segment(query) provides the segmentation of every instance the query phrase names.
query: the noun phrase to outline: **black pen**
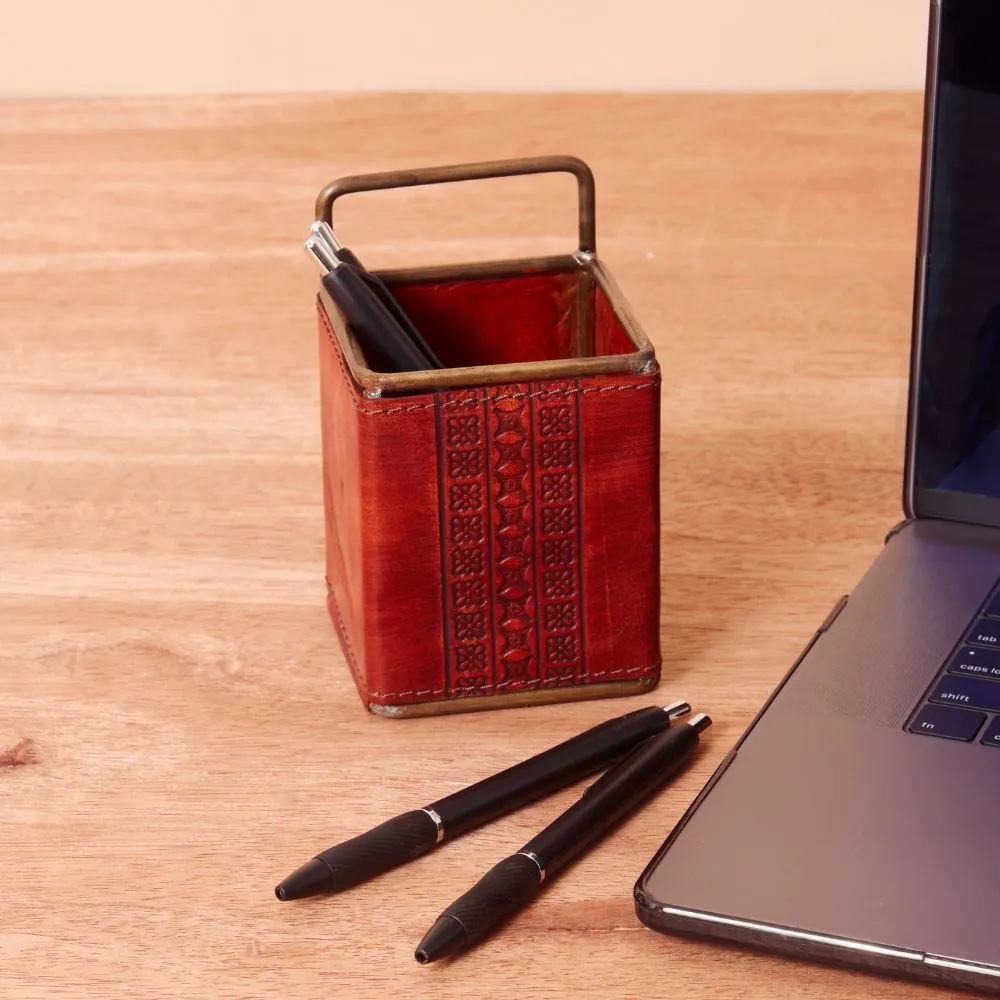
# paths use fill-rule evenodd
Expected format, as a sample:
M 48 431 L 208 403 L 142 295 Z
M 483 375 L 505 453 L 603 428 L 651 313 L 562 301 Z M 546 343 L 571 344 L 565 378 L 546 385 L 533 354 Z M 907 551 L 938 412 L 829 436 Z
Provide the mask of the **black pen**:
M 282 902 L 347 889 L 433 850 L 436 846 L 522 807 L 610 765 L 690 711 L 686 702 L 677 702 L 665 707 L 651 706 L 611 719 L 535 756 L 422 808 L 399 815 L 356 837 L 320 853 L 283 880 L 274 891 Z
M 384 283 L 378 276 L 367 270 L 353 252 L 340 243 L 329 224 L 323 221 L 317 221 L 310 226 L 313 237 L 324 243 L 338 260 L 354 268 L 373 293 L 381 302 L 425 358 L 427 369 L 441 369 L 445 366 L 430 347 Z
M 367 358 L 382 370 L 400 372 L 428 370 L 430 363 L 416 343 L 411 340 L 383 303 L 373 292 L 356 268 L 342 261 L 320 240 L 313 236 L 304 241 L 305 249 L 315 260 L 323 274 L 321 281 L 327 292 L 343 313 L 346 322 L 357 338 Z
M 527 904 L 536 895 L 544 881 L 561 870 L 669 780 L 697 746 L 700 733 L 711 725 L 710 717 L 700 713 L 687 722 L 681 722 L 640 745 L 594 783 L 577 802 L 516 853 L 492 867 L 475 886 L 445 909 L 421 940 L 414 957 L 422 965 L 470 947 Z

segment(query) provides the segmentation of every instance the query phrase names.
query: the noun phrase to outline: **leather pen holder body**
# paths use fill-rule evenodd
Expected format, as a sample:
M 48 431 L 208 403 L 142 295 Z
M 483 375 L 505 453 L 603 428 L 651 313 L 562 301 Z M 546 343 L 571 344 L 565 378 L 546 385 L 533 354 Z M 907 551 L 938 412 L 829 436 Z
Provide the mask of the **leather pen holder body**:
M 371 371 L 338 310 L 324 290 L 317 297 L 328 598 L 329 611 L 365 707 L 381 715 L 417 715 L 643 692 L 659 680 L 659 413 L 660 371 L 650 346 L 596 255 L 582 252 L 561 257 L 380 273 L 447 369 L 393 374 Z

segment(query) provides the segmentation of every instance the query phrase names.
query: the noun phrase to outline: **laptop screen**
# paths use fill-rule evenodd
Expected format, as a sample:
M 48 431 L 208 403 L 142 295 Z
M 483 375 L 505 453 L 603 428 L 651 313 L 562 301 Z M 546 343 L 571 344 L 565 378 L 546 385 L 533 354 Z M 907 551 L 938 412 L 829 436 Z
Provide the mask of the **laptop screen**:
M 973 506 L 992 523 L 994 506 L 983 498 L 1000 498 L 1000 0 L 941 0 L 935 116 L 930 153 L 923 296 L 923 321 L 915 428 L 915 466 L 913 472 L 918 512 L 961 515 L 960 497 L 978 497 Z M 950 493 L 951 503 L 939 501 Z

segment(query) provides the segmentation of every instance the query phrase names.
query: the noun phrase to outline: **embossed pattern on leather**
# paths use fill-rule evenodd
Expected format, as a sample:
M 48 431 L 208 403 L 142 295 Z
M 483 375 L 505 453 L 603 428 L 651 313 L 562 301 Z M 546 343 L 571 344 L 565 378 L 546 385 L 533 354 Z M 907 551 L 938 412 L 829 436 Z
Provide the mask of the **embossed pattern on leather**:
M 582 563 L 580 545 L 579 383 L 548 382 L 543 387 L 523 384 L 440 394 L 438 398 L 438 471 L 441 487 L 444 590 L 446 609 L 449 692 L 459 695 L 493 687 L 500 691 L 535 681 L 573 681 L 583 673 Z
M 531 507 L 530 409 L 526 397 L 528 386 L 506 386 L 489 394 L 491 489 L 490 501 L 493 513 L 492 551 L 494 620 L 496 624 L 496 687 L 501 689 L 536 680 L 539 675 L 535 645 L 537 641 L 537 574 L 533 572 L 536 540 Z
M 581 525 L 586 515 L 581 506 L 583 473 L 580 451 L 581 405 L 580 382 L 572 383 L 550 383 L 545 391 L 533 395 L 531 401 L 536 439 L 534 445 L 536 477 L 536 522 L 540 537 L 539 556 L 541 585 L 539 599 L 539 649 L 542 678 L 569 681 L 582 679 L 586 669 L 583 603 L 584 591 Z
M 454 694 L 479 692 L 494 685 L 493 653 L 495 625 L 492 614 L 492 511 L 487 430 L 488 413 L 487 402 L 480 391 L 449 393 L 437 400 L 437 471 L 440 483 L 442 530 L 442 571 L 445 582 L 444 587 L 448 689 Z

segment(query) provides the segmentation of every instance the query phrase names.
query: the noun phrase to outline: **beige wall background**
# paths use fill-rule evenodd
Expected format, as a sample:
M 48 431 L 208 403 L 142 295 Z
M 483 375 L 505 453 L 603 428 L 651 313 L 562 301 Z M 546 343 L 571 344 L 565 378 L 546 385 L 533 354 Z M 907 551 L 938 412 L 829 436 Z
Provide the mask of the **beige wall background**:
M 927 0 L 611 0 L 247 0 L 0 0 L 0 94 L 29 96 L 180 93 L 387 90 L 745 90 L 908 89 L 922 86 L 927 26 Z

